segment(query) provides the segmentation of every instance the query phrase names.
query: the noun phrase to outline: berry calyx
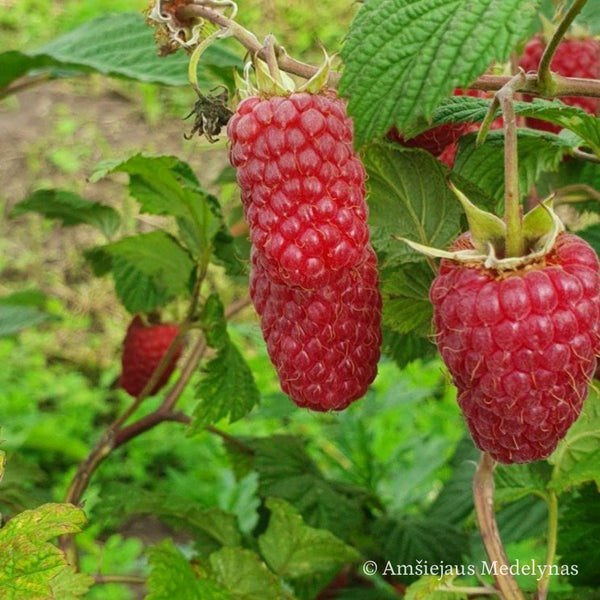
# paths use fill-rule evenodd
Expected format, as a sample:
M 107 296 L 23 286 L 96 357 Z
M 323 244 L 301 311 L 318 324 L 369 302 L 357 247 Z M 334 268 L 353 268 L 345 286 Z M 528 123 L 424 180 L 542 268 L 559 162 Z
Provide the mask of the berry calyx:
M 122 372 L 120 380 L 121 387 L 131 395 L 137 397 L 145 387 L 180 331 L 179 327 L 174 324 L 154 324 L 146 325 L 140 316 L 136 315 L 131 322 L 127 330 L 123 345 L 121 361 L 122 365 Z M 174 370 L 183 350 L 183 344 L 179 344 L 176 349 L 170 361 L 157 382 L 148 395 L 154 395 L 165 386 Z

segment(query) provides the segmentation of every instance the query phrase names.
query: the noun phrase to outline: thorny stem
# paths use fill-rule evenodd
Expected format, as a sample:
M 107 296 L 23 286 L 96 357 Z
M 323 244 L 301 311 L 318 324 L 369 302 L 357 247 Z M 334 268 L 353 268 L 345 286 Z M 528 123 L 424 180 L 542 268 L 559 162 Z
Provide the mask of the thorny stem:
M 207 348 L 205 337 L 201 335 L 194 346 L 183 367 L 179 378 L 169 391 L 161 405 L 153 412 L 124 427 L 125 420 L 122 415 L 115 422 L 111 424 L 95 446 L 91 450 L 88 456 L 80 465 L 68 489 L 65 499 L 66 503 L 78 504 L 93 474 L 105 458 L 115 449 L 148 430 L 165 421 L 189 422 L 189 417 L 181 413 L 172 412 L 174 407 L 197 367 Z M 60 544 L 70 564 L 78 568 L 78 555 L 74 536 L 71 534 L 60 537 Z M 249 298 L 243 298 L 231 304 L 225 312 L 226 318 L 230 318 L 250 304 Z M 195 304 L 191 306 L 185 321 L 189 323 L 195 311 Z M 132 405 L 136 407 L 140 404 L 138 396 Z M 131 406 L 125 414 L 132 415 Z M 196 297 L 196 289 L 193 296 Z
M 576 0 L 574 2 L 560 22 L 551 39 L 547 45 L 542 55 L 538 69 L 538 82 L 540 90 L 547 95 L 554 95 L 556 84 L 550 69 L 550 65 L 553 57 L 557 49 L 568 29 L 577 15 L 581 12 L 587 0 Z
M 483 452 L 473 482 L 474 503 L 480 531 L 489 561 L 498 565 L 495 576 L 495 582 L 503 600 L 525 600 L 513 576 L 509 571 L 509 563 L 499 533 L 495 517 L 493 496 L 494 492 L 494 474 L 495 462 L 488 453 Z
M 538 584 L 537 596 L 537 600 L 546 600 L 548 593 L 550 579 L 550 568 L 554 562 L 556 554 L 558 527 L 558 502 L 556 493 L 552 491 L 548 491 L 546 498 L 545 497 L 548 507 L 548 529 L 547 550 L 545 562 L 546 568 L 543 573 Z

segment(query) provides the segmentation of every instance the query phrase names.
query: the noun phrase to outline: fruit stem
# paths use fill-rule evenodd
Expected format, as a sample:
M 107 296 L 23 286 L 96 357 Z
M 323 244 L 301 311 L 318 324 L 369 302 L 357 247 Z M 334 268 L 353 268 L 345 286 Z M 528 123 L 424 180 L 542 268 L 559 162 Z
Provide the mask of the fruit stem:
M 503 116 L 505 140 L 504 155 L 505 189 L 504 196 L 504 219 L 506 226 L 505 252 L 507 257 L 515 257 L 522 256 L 525 251 L 523 232 L 522 207 L 520 202 L 519 187 L 518 156 L 516 116 L 513 101 L 515 90 L 522 86 L 525 79 L 524 71 L 520 71 L 504 86 L 495 94 L 501 107 Z
M 542 575 L 538 584 L 537 596 L 537 600 L 546 600 L 550 581 L 550 571 L 555 559 L 557 544 L 558 520 L 558 502 L 556 493 L 549 490 L 545 497 L 548 507 L 548 529 L 547 550 L 545 562 L 546 567 Z
M 538 84 L 540 92 L 544 95 L 552 96 L 556 94 L 557 83 L 554 79 L 550 69 L 551 62 L 558 47 L 571 24 L 586 4 L 587 0 L 575 0 L 565 15 L 562 19 L 547 45 L 541 58 L 538 68 Z
M 503 600 L 525 600 L 524 596 L 520 590 L 515 579 L 510 573 L 508 560 L 499 534 L 494 511 L 494 469 L 496 464 L 489 454 L 483 452 L 473 481 L 473 491 L 475 508 L 480 531 L 487 555 L 491 563 L 495 563 L 498 567 L 495 571 L 495 580 L 496 586 Z

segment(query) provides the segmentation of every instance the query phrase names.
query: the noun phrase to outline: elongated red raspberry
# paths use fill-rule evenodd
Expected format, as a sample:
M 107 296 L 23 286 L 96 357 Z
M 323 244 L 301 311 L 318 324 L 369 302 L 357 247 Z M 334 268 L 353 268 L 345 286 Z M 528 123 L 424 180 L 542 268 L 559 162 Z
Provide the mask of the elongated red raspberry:
M 596 368 L 596 355 L 600 347 L 600 291 L 598 259 L 593 249 L 582 239 L 572 234 L 561 233 L 555 247 L 544 259 L 515 270 L 502 272 L 484 267 L 480 264 L 466 264 L 444 259 L 430 290 L 438 348 L 458 390 L 458 401 L 476 444 L 499 462 L 518 463 L 543 459 L 550 454 L 578 416 L 587 393 L 589 380 Z M 470 246 L 470 238 L 461 237 L 454 248 Z
M 121 387 L 134 397 L 139 395 L 149 380 L 179 332 L 179 326 L 172 324 L 145 325 L 139 315 L 134 317 L 128 328 L 124 342 L 122 354 L 122 372 L 120 382 Z M 156 394 L 167 382 L 175 368 L 178 360 L 183 350 L 183 345 L 179 345 L 172 359 L 157 383 L 152 390 L 150 395 Z
M 357 266 L 361 261 L 369 238 L 364 185 L 365 173 L 363 165 L 353 149 L 353 125 L 346 113 L 345 103 L 333 93 L 314 94 L 293 93 L 287 97 L 261 98 L 255 95 L 242 101 L 228 124 L 231 163 L 236 169 L 251 240 L 261 254 L 264 267 L 273 281 L 309 289 L 326 284 L 336 278 L 339 270 Z
M 593 37 L 580 39 L 574 38 L 566 38 L 559 45 L 553 57 L 550 67 L 552 71 L 564 76 L 596 79 L 600 78 L 600 42 Z M 526 71 L 537 71 L 546 44 L 540 35 L 535 35 L 526 45 L 522 56 L 519 61 L 519 66 Z M 566 104 L 579 107 L 594 115 L 598 114 L 600 103 L 599 98 L 579 97 L 562 97 L 561 100 Z M 537 119 L 526 118 L 527 126 L 537 129 L 557 133 L 561 128 L 557 125 Z
M 363 253 L 364 259 L 360 266 L 339 270 L 337 279 L 327 285 L 312 291 L 282 285 L 271 280 L 262 263 L 262 257 L 257 250 L 253 250 L 250 290 L 252 300 L 261 319 L 261 327 L 270 357 L 277 371 L 282 389 L 298 406 L 320 411 L 344 409 L 353 401 L 363 396 L 376 374 L 381 342 L 381 298 L 378 286 L 377 260 L 374 251 L 368 246 Z

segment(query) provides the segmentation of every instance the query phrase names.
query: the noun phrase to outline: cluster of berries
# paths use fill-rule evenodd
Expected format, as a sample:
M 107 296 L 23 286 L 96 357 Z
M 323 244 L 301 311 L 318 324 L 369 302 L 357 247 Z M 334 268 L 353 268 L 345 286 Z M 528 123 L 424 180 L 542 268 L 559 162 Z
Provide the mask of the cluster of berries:
M 319 410 L 340 410 L 364 395 L 376 373 L 381 341 L 381 299 L 379 291 L 376 257 L 370 245 L 364 187 L 365 173 L 363 165 L 353 149 L 353 125 L 346 113 L 345 103 L 332 92 L 316 93 L 296 92 L 286 96 L 259 97 L 251 96 L 242 101 L 228 124 L 231 164 L 235 167 L 252 246 L 251 297 L 258 314 L 270 357 L 277 371 L 282 388 L 298 406 Z
M 600 42 L 594 38 L 566 38 L 559 45 L 551 63 L 551 70 L 563 76 L 599 79 L 600 75 Z M 392 129 L 387 135 L 391 139 L 407 147 L 421 148 L 428 151 L 450 167 L 453 165 L 459 139 L 463 136 L 479 129 L 481 123 L 464 123 L 448 124 L 434 127 L 406 141 L 396 129 Z M 536 35 L 526 44 L 518 65 L 526 72 L 537 71 L 546 43 L 541 35 Z M 567 105 L 580 107 L 591 114 L 598 115 L 600 103 L 600 99 L 585 97 L 564 97 L 560 99 Z M 556 133 L 560 132 L 560 127 L 551 123 L 528 117 L 525 121 L 527 126 L 532 128 Z M 466 95 L 483 98 L 491 98 L 492 94 L 479 90 L 467 90 L 455 89 L 454 96 Z M 500 117 L 491 124 L 491 129 L 502 129 L 502 118 Z M 525 100 L 532 100 L 527 95 Z

